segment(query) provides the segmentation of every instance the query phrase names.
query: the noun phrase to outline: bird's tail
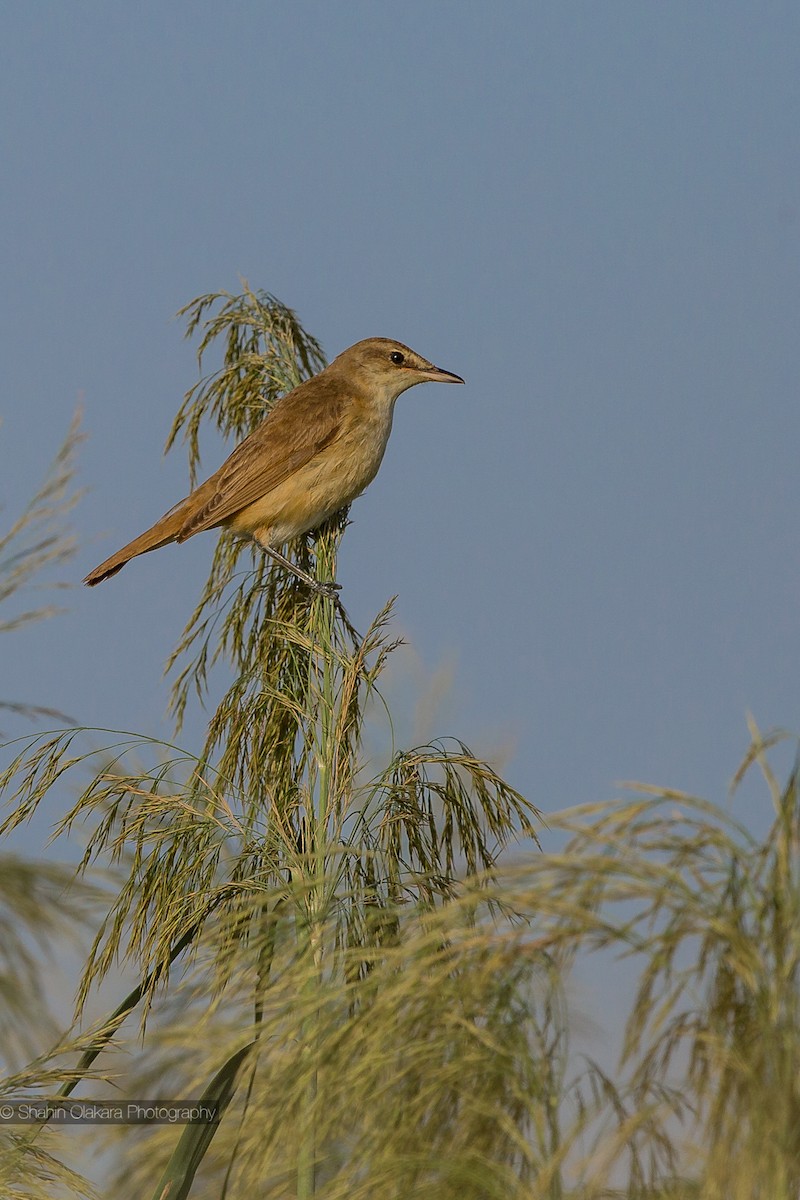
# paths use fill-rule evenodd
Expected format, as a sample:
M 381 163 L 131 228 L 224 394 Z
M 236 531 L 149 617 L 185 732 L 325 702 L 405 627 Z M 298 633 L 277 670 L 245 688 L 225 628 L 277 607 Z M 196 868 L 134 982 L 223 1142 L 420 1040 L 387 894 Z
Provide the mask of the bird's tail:
M 154 525 L 107 559 L 87 575 L 83 582 L 89 586 L 94 586 L 117 573 L 133 558 L 168 544 L 177 538 L 185 519 L 182 502 L 175 509 L 171 510 Z

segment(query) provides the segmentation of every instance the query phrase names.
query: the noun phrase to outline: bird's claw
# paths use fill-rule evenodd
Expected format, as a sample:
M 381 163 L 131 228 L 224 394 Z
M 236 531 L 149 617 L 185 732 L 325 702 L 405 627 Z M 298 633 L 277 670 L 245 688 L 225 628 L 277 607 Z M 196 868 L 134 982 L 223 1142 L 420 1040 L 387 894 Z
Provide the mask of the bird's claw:
M 316 589 L 320 595 L 330 599 L 334 599 L 338 600 L 338 593 L 343 586 L 332 581 L 325 582 L 317 582 Z

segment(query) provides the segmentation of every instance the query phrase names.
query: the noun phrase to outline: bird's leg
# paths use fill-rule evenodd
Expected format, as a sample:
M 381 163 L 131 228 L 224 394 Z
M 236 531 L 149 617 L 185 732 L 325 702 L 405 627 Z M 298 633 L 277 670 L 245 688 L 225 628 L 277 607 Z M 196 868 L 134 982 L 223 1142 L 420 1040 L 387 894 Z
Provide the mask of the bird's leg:
M 341 585 L 331 581 L 327 582 L 318 581 L 269 544 L 257 537 L 255 539 L 266 553 L 287 570 L 314 590 L 317 594 L 329 598 L 338 599 L 336 593 L 341 589 Z

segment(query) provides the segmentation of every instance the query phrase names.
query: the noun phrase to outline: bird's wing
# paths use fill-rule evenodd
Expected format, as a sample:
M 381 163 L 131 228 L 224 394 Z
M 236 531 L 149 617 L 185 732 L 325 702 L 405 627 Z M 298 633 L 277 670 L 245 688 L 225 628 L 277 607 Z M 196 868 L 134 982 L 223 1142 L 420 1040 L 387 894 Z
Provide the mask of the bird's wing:
M 278 401 L 262 424 L 237 447 L 214 475 L 196 489 L 180 507 L 185 506 L 186 516 L 177 538 L 180 542 L 196 533 L 216 526 L 266 495 L 314 458 L 340 434 L 346 402 L 339 386 L 334 386 L 333 381 L 317 377 L 293 390 Z

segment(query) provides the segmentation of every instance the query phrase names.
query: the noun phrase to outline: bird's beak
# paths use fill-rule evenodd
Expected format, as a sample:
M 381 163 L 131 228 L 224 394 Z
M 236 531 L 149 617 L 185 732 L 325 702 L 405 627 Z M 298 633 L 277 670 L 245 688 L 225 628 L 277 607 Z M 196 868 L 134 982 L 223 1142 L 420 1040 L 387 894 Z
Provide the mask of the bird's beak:
M 419 372 L 422 377 L 423 381 L 427 381 L 464 384 L 465 380 L 457 375 L 430 364 L 430 368 L 426 368 Z

